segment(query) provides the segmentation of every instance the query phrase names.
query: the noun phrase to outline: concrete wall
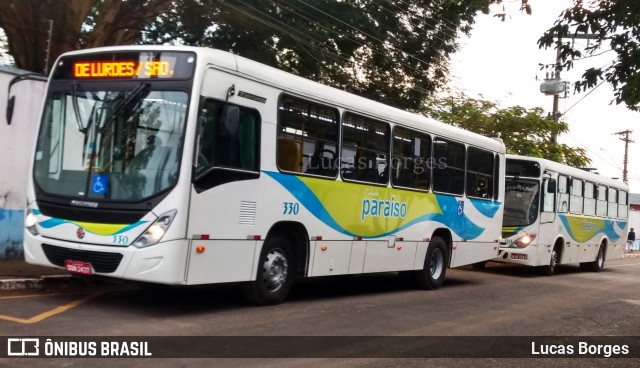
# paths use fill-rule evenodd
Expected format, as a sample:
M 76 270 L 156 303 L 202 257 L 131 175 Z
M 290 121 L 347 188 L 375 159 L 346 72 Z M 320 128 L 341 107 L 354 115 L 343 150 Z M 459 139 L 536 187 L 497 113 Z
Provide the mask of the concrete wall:
M 3 68 L 0 72 L 0 259 L 22 257 L 23 249 L 23 233 L 24 210 L 26 203 L 26 195 L 25 190 L 29 165 L 38 128 L 39 115 L 46 88 L 46 82 L 35 80 L 23 80 L 16 83 L 11 87 L 10 96 L 8 89 L 9 84 L 12 79 L 24 72 L 17 70 L 7 70 Z M 11 124 L 7 124 L 6 115 L 7 99 L 11 96 L 15 96 L 14 112 Z

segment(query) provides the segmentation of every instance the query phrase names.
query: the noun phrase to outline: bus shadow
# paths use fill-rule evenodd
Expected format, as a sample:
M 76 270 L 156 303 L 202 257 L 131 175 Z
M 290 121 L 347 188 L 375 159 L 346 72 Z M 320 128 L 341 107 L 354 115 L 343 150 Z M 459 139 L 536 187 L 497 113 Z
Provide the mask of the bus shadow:
M 459 269 L 469 272 L 482 272 L 491 274 L 522 278 L 530 278 L 539 277 L 543 278 L 551 276 L 545 275 L 543 267 L 533 267 L 513 264 L 494 262 L 487 262 L 484 268 L 478 269 L 474 268 L 471 266 L 462 267 Z M 580 269 L 579 265 L 561 265 L 556 267 L 555 271 L 553 276 L 558 276 L 572 274 L 587 273 L 590 271 L 585 271 Z
M 204 285 L 200 286 L 169 286 L 134 283 L 126 283 L 130 287 L 105 294 L 97 302 L 103 307 L 116 309 L 147 316 L 158 313 L 163 316 L 202 313 L 232 309 L 240 309 L 254 306 L 244 300 L 240 291 L 241 284 Z M 401 278 L 396 272 L 375 274 L 332 276 L 295 280 L 292 290 L 284 304 L 309 301 L 345 299 L 349 298 L 393 294 L 436 292 L 417 289 L 406 280 Z M 476 284 L 480 281 L 462 277 L 458 274 L 446 278 L 443 288 L 448 289 Z
M 401 277 L 395 272 L 380 273 L 356 275 L 331 276 L 318 278 L 304 279 L 297 280 L 289 298 L 290 301 L 298 301 L 324 299 L 334 299 L 358 296 L 379 295 L 390 293 L 398 293 L 429 292 L 425 290 L 418 289 L 408 280 Z M 442 287 L 447 289 L 476 283 L 476 280 L 447 276 Z

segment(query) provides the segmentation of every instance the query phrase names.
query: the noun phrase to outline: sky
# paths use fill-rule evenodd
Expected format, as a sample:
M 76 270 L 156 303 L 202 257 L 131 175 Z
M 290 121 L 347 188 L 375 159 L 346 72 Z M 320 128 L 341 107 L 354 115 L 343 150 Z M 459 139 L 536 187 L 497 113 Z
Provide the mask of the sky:
M 450 86 L 474 97 L 480 95 L 489 100 L 496 101 L 503 107 L 518 105 L 528 108 L 541 107 L 548 113 L 552 110 L 553 96 L 546 96 L 540 92 L 540 86 L 545 76 L 545 71 L 541 71 L 539 64 L 550 64 L 555 62 L 555 49 L 538 49 L 537 41 L 544 32 L 553 25 L 562 11 L 571 4 L 571 0 L 530 0 L 532 15 L 519 12 L 520 0 L 504 0 L 504 9 L 508 15 L 504 23 L 492 15 L 503 10 L 503 5 L 493 6 L 491 14 L 478 16 L 470 37 L 460 36 L 461 50 L 452 57 Z M 631 138 L 638 142 L 629 144 L 628 178 L 631 192 L 640 193 L 640 129 L 633 129 L 640 121 L 640 113 L 630 111 L 622 105 L 610 104 L 614 97 L 612 88 L 605 82 L 587 96 L 588 91 L 577 94 L 571 88 L 567 99 L 560 99 L 559 110 L 565 113 L 562 119 L 569 124 L 569 132 L 560 136 L 559 141 L 571 146 L 584 148 L 592 161 L 589 167 L 595 167 L 601 175 L 622 179 L 623 160 L 625 144 L 615 132 L 632 130 Z M 615 52 L 607 52 L 600 56 L 576 61 L 572 70 L 561 72 L 561 78 L 572 83 L 578 80 L 584 70 L 590 67 L 600 67 L 614 60 Z M 587 40 L 576 40 L 577 45 L 586 45 Z

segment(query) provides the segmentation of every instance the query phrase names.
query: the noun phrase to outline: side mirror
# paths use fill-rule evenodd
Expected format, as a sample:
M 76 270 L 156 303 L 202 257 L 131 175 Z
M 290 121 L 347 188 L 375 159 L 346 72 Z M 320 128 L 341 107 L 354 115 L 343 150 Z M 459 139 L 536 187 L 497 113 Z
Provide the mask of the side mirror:
M 556 193 L 557 189 L 556 179 L 549 179 L 547 183 L 547 193 Z
M 11 123 L 15 105 L 15 96 L 11 96 L 8 100 L 7 102 L 6 113 L 6 120 L 8 125 L 12 124 Z
M 239 106 L 224 105 L 221 118 L 221 135 L 227 137 L 234 137 L 237 132 L 239 124 Z

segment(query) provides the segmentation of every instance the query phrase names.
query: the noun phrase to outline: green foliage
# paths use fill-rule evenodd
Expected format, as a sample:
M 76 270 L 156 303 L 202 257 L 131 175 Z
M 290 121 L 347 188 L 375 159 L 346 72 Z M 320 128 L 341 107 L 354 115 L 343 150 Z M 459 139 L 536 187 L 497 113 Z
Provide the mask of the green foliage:
M 405 109 L 417 110 L 424 100 L 448 81 L 449 54 L 456 52 L 458 36 L 470 33 L 476 14 L 489 12 L 489 6 L 504 0 L 267 0 L 1 0 L 0 5 L 0 26 L 7 34 L 9 54 L 15 58 L 17 67 L 38 72 L 49 70 L 55 58 L 64 52 L 79 48 L 119 45 L 136 43 L 155 44 L 175 44 L 212 47 L 233 52 L 240 55 L 374 100 Z M 531 12 L 527 0 L 522 0 L 522 12 Z M 49 19 L 53 23 L 52 35 L 48 34 Z
M 544 116 L 544 110 L 538 107 L 530 109 L 519 106 L 515 106 L 507 108 L 499 108 L 495 102 L 460 95 L 455 97 L 435 99 L 423 110 L 425 114 L 447 123 L 490 137 L 500 137 L 504 142 L 508 153 L 544 158 L 563 163 L 576 167 L 585 167 L 590 161 L 584 149 L 565 145 L 553 141 L 552 137 L 568 131 L 568 126 L 565 122 L 552 120 Z
M 230 51 L 254 60 L 378 101 L 404 109 L 417 109 L 428 96 L 448 81 L 448 56 L 456 50 L 458 33 L 468 34 L 478 12 L 488 12 L 490 4 L 501 0 L 473 0 L 451 1 L 415 0 L 407 1 L 377 0 L 307 0 L 303 1 L 265 0 L 177 0 L 171 12 L 164 14 L 145 30 L 143 42 L 159 44 L 174 43 L 207 46 Z
M 582 91 L 593 88 L 605 80 L 613 86 L 615 95 L 614 101 L 618 104 L 624 103 L 630 110 L 640 111 L 640 11 L 640 0 L 612 0 L 592 1 L 574 0 L 573 6 L 564 11 L 554 25 L 537 42 L 542 49 L 554 46 L 559 49 L 562 63 L 564 68 L 571 69 L 575 60 L 605 52 L 612 51 L 617 54 L 615 62 L 608 66 L 600 68 L 590 68 L 584 71 L 582 79 L 575 84 L 576 91 Z M 590 40 L 590 45 L 584 50 L 576 49 L 571 42 L 567 42 L 574 34 L 581 35 L 587 34 L 595 36 L 595 40 Z

